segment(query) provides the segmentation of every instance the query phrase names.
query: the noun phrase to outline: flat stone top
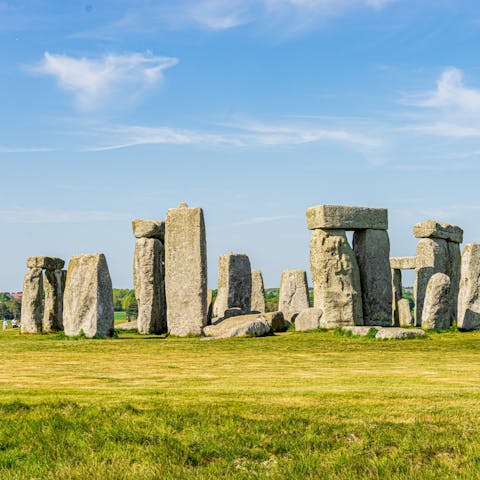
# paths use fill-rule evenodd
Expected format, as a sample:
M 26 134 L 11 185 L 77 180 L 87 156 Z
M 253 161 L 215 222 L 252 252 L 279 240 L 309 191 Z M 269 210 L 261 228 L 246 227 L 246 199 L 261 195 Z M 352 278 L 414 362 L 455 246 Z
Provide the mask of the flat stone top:
M 408 256 L 404 257 L 391 257 L 390 260 L 390 265 L 392 269 L 407 270 L 412 270 L 416 268 L 416 257 L 414 256 Z
M 27 258 L 27 268 L 39 268 L 49 270 L 60 270 L 64 268 L 65 262 L 64 260 L 56 257 L 42 256 L 32 256 Z
M 134 219 L 132 222 L 132 228 L 135 238 L 156 238 L 164 242 L 165 232 L 165 222 L 160 220 Z
M 360 230 L 365 229 L 370 229 L 387 230 L 388 226 L 388 213 L 387 209 L 381 208 L 373 208 L 350 206 L 318 205 L 307 209 L 306 215 L 307 219 L 307 228 L 311 230 L 320 229 Z
M 428 220 L 416 224 L 413 229 L 413 233 L 416 238 L 433 238 L 444 239 L 456 243 L 463 243 L 463 229 L 455 225 L 441 223 L 434 220 Z

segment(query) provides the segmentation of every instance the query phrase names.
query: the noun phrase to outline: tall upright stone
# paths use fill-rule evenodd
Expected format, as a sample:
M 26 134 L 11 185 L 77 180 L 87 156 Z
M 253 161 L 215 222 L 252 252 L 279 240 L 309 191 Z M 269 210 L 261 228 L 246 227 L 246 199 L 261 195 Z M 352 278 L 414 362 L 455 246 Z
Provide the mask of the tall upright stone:
M 408 299 L 403 298 L 398 301 L 397 305 L 398 311 L 399 325 L 397 326 L 403 327 L 412 326 L 412 317 L 410 304 Z
M 402 274 L 401 270 L 396 268 L 391 268 L 392 282 L 392 324 L 395 326 L 399 326 L 400 322 L 398 302 L 402 299 L 403 292 L 402 283 Z
M 450 304 L 451 305 L 450 312 L 450 325 L 456 324 L 457 318 L 457 313 L 459 290 L 461 271 L 461 253 L 460 246 L 458 243 L 447 241 L 448 257 L 447 269 L 446 273 L 450 279 L 450 295 L 451 299 Z
M 64 326 L 65 334 L 69 336 L 77 336 L 83 332 L 88 339 L 95 336 L 105 337 L 112 335 L 114 331 L 114 314 L 112 284 L 106 260 L 104 254 L 83 254 L 73 256 L 70 260 L 67 273 L 64 297 Z
M 226 311 L 232 308 L 237 308 L 244 312 L 249 312 L 251 308 L 252 277 L 250 261 L 247 255 L 243 254 L 238 254 L 228 253 L 219 256 L 218 278 L 218 292 L 214 307 L 214 317 L 223 317 Z
M 187 204 L 181 203 L 178 208 L 168 210 L 166 220 L 165 231 L 165 283 L 167 307 L 167 323 L 170 333 L 174 335 L 183 336 L 202 333 L 202 328 L 207 325 L 207 262 L 206 239 L 203 212 L 201 208 L 188 208 Z
M 451 300 L 450 289 L 450 279 L 445 273 L 435 273 L 429 280 L 427 285 L 423 307 L 422 320 L 422 327 L 426 329 L 446 329 L 450 327 Z
M 146 238 L 142 237 L 137 239 L 134 254 L 134 282 L 135 294 L 138 306 L 137 328 L 139 332 L 144 334 L 157 333 L 163 333 L 167 331 L 166 324 L 166 311 L 164 277 L 164 248 L 162 242 L 156 238 Z
M 359 268 L 360 274 L 363 305 L 364 325 L 392 326 L 392 289 L 390 263 L 390 244 L 387 230 L 380 230 L 366 229 L 355 231 L 353 239 L 353 248 Z
M 289 322 L 293 321 L 300 312 L 309 308 L 309 299 L 308 286 L 306 272 L 302 270 L 286 270 L 282 272 L 279 295 L 279 303 L 278 310 L 283 312 L 284 318 Z
M 266 310 L 265 294 L 263 278 L 262 273 L 260 270 L 255 269 L 251 271 L 251 282 L 252 286 L 251 291 L 251 311 L 255 312 L 264 313 Z
M 45 270 L 44 283 L 45 301 L 43 321 L 43 327 L 46 332 L 55 332 L 63 330 L 63 299 L 66 277 L 66 270 Z
M 22 333 L 38 333 L 42 331 L 43 307 L 43 272 L 41 268 L 29 268 L 24 278 L 23 289 L 21 315 L 21 329 Z
M 476 243 L 471 243 L 466 245 L 462 253 L 461 266 L 461 274 L 458 301 L 458 328 L 464 330 L 475 330 L 480 329 L 480 244 Z
M 332 230 L 314 229 L 312 233 L 310 248 L 310 258 L 312 278 L 314 286 L 314 307 L 323 310 L 322 323 L 326 328 L 332 328 L 350 325 L 363 325 L 362 295 L 361 291 L 360 274 L 355 255 L 347 240 L 345 230 Z

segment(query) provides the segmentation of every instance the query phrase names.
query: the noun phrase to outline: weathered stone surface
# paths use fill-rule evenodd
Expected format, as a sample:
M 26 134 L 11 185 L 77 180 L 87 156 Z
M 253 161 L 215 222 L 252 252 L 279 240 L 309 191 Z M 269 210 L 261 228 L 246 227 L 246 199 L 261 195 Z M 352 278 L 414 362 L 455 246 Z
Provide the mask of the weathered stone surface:
M 223 319 L 237 316 L 241 316 L 246 314 L 244 310 L 240 308 L 236 307 L 234 307 L 224 311 L 224 315 L 221 317 L 216 317 L 217 321 Z
M 422 337 L 427 336 L 424 330 L 418 329 L 390 327 L 391 328 L 383 328 L 379 329 L 375 337 L 375 338 L 380 339 L 405 339 L 409 338 Z
M 400 269 L 391 269 L 392 281 L 392 324 L 395 326 L 399 326 L 399 310 L 398 303 L 402 298 L 402 274 Z
M 88 339 L 97 335 L 103 337 L 112 335 L 114 330 L 114 317 L 112 283 L 104 254 L 84 254 L 73 256 L 70 260 L 68 268 L 64 296 L 63 314 L 65 335 L 76 336 L 83 332 Z
M 39 268 L 49 270 L 62 270 L 65 264 L 65 261 L 61 259 L 56 257 L 42 256 L 32 256 L 27 258 L 27 268 Z
M 457 313 L 459 289 L 461 271 L 461 257 L 460 244 L 453 242 L 447 242 L 448 256 L 447 272 L 446 273 L 449 277 L 451 282 L 450 287 L 450 325 L 456 324 L 457 319 Z
M 363 325 L 362 296 L 361 292 L 360 275 L 355 255 L 348 242 L 344 230 L 325 230 L 317 229 L 312 232 L 310 247 L 310 258 L 312 277 L 314 285 L 314 306 L 323 311 L 322 323 L 325 328 L 334 328 L 349 325 Z
M 264 285 L 263 278 L 262 274 L 260 270 L 251 270 L 251 281 L 252 285 L 251 290 L 251 311 L 260 313 L 265 312 L 266 308 Z
M 390 263 L 390 245 L 388 232 L 383 230 L 374 230 L 369 229 L 365 230 L 355 231 L 353 239 L 353 249 L 356 256 L 360 272 L 361 286 L 363 305 L 364 325 L 370 325 L 391 326 L 392 322 L 392 289 Z
M 306 272 L 302 270 L 286 270 L 282 272 L 279 295 L 279 304 L 278 309 L 283 312 L 285 319 L 290 322 L 294 320 L 296 315 L 309 307 L 309 300 L 307 279 Z
M 397 303 L 399 322 L 399 327 L 408 327 L 412 325 L 412 317 L 410 303 L 407 299 L 401 298 Z
M 341 330 L 345 332 L 349 332 L 353 335 L 358 336 L 368 336 L 372 330 L 376 332 L 382 327 L 370 326 L 346 326 L 341 328 Z
M 183 336 L 201 334 L 203 328 L 207 323 L 207 258 L 205 228 L 202 208 L 188 208 L 187 204 L 182 204 L 177 208 L 168 210 L 166 221 L 165 246 L 165 280 L 167 307 L 167 322 L 169 331 L 173 335 Z
M 139 333 L 146 334 L 166 332 L 166 309 L 163 262 L 164 258 L 164 248 L 162 242 L 155 238 L 139 238 L 136 242 L 134 254 L 133 270 L 135 294 L 138 306 L 137 328 Z
M 212 336 L 216 338 L 225 338 L 241 336 L 264 336 L 270 333 L 270 326 L 266 320 L 257 314 L 238 316 L 226 319 L 214 325 L 206 326 L 204 329 L 204 334 L 208 336 Z
M 422 326 L 422 314 L 426 288 L 431 276 L 436 273 L 446 273 L 448 265 L 448 252 L 447 241 L 443 239 L 421 238 L 418 243 L 416 254 L 417 259 L 416 270 L 416 277 L 414 285 L 415 311 L 415 326 Z
M 307 226 L 309 230 L 322 229 L 347 230 L 368 229 L 375 229 L 386 230 L 388 227 L 388 213 L 387 209 L 379 208 L 371 208 L 351 206 L 321 205 L 307 208 Z
M 207 325 L 211 324 L 211 321 L 213 317 L 213 290 L 211 289 L 207 289 Z
M 43 307 L 42 295 L 43 293 L 43 273 L 41 268 L 29 268 L 24 278 L 21 314 L 21 329 L 22 333 L 38 333 L 42 331 Z
M 121 324 L 117 324 L 115 327 L 115 329 L 120 330 L 137 330 L 137 321 L 132 321 L 130 322 L 126 322 Z
M 439 273 L 435 273 L 430 279 L 427 285 L 424 302 L 422 317 L 422 328 L 427 329 L 445 329 L 450 327 L 451 300 L 450 289 L 450 279 L 447 274 Z
M 462 255 L 461 266 L 461 275 L 458 302 L 458 328 L 464 330 L 475 330 L 480 329 L 480 244 L 476 243 L 466 244 Z
M 416 224 L 413 230 L 414 236 L 418 238 L 435 238 L 442 239 L 457 243 L 463 243 L 463 230 L 458 226 L 437 222 L 433 220 L 428 220 Z
M 414 256 L 408 256 L 404 257 L 391 257 L 390 260 L 390 266 L 392 269 L 407 270 L 412 270 L 416 268 L 416 257 Z
M 265 312 L 258 314 L 256 314 L 257 318 L 261 318 L 265 320 L 270 326 L 272 332 L 283 332 L 287 330 L 291 323 L 284 319 L 283 312 L 279 311 L 275 312 Z
M 238 254 L 228 253 L 219 256 L 218 281 L 218 291 L 216 301 L 214 307 L 214 315 L 217 317 L 223 317 L 225 311 L 231 308 L 239 308 L 245 313 L 251 310 L 252 277 L 251 270 L 250 261 L 247 255 L 243 254 Z
M 154 238 L 158 239 L 163 242 L 165 235 L 165 222 L 160 220 L 133 219 L 132 223 L 132 227 L 133 233 L 136 238 Z
M 307 308 L 299 313 L 295 320 L 295 331 L 306 331 L 313 330 L 317 329 L 321 327 L 321 322 L 323 314 L 322 310 L 317 308 Z
M 54 332 L 63 330 L 63 295 L 65 286 L 66 274 L 66 270 L 46 270 L 44 277 L 44 287 L 45 297 L 44 306 L 43 327 L 46 332 Z

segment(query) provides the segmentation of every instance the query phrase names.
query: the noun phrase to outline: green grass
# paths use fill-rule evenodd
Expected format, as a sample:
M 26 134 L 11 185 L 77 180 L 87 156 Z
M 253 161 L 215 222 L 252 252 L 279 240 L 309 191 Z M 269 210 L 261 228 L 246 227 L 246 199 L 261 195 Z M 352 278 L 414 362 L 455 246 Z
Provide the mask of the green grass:
M 326 479 L 480 479 L 480 332 L 431 334 L 427 340 L 382 341 L 337 335 L 333 332 L 288 333 L 273 337 L 206 341 L 120 333 L 119 338 L 104 340 L 68 340 L 59 335 L 23 335 L 11 330 L 0 335 L 0 479 L 152 479 L 156 478 L 241 479 L 299 478 Z

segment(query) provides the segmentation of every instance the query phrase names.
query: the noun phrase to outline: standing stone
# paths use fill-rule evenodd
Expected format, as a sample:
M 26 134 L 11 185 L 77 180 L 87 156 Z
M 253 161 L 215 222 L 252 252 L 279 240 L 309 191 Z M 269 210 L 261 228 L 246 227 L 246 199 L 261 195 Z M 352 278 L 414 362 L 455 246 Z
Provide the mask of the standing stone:
M 450 325 L 456 324 L 457 318 L 457 313 L 459 289 L 461 269 L 461 255 L 460 246 L 458 243 L 447 241 L 448 257 L 447 274 L 450 278 L 451 285 L 450 286 L 451 305 L 450 314 Z
M 171 334 L 180 336 L 195 335 L 201 335 L 203 327 L 207 325 L 207 263 L 206 240 L 203 212 L 201 208 L 190 208 L 185 204 L 181 204 L 178 208 L 168 210 L 166 219 L 165 246 L 165 281 L 167 308 L 167 325 Z
M 112 335 L 114 330 L 114 314 L 112 284 L 106 260 L 104 254 L 84 254 L 73 256 L 70 260 L 67 273 L 64 297 L 64 326 L 65 334 L 69 336 L 76 336 L 83 332 L 89 338 L 96 336 L 106 337 Z
M 480 244 L 476 243 L 466 244 L 463 252 L 461 262 L 461 274 L 458 303 L 458 328 L 464 330 L 475 330 L 480 329 Z
M 163 262 L 164 258 L 164 250 L 162 242 L 155 238 L 139 238 L 136 242 L 134 254 L 134 282 L 135 294 L 138 306 L 137 328 L 139 333 L 145 334 L 156 333 L 163 333 L 167 331 L 166 324 L 164 274 Z
M 424 301 L 422 317 L 422 328 L 429 329 L 446 329 L 450 327 L 451 300 L 450 289 L 450 279 L 446 274 L 440 273 L 435 273 L 430 279 L 427 286 Z
M 252 277 L 250 261 L 247 255 L 243 254 L 238 254 L 228 253 L 220 256 L 219 260 L 218 279 L 218 292 L 214 308 L 214 317 L 223 317 L 226 311 L 232 308 L 239 308 L 243 313 L 250 312 L 251 308 Z
M 42 331 L 43 305 L 42 295 L 43 293 L 43 273 L 41 268 L 29 268 L 24 278 L 23 289 L 21 313 L 21 329 L 22 333 L 38 333 Z
M 308 308 L 299 313 L 295 320 L 295 331 L 305 331 L 314 330 L 322 327 L 322 318 L 323 314 L 322 310 L 315 308 Z
M 446 273 L 448 265 L 448 252 L 447 241 L 443 239 L 429 238 L 421 238 L 418 243 L 416 253 L 416 277 L 414 287 L 415 309 L 415 326 L 422 326 L 422 314 L 425 295 L 428 282 L 434 273 Z
M 47 332 L 55 332 L 63 330 L 63 298 L 66 276 L 66 270 L 46 270 L 44 277 L 45 305 L 44 309 L 43 324 L 44 330 Z
M 263 278 L 262 274 L 260 270 L 251 270 L 251 281 L 252 285 L 251 294 L 251 311 L 256 312 L 263 313 L 266 311 L 266 307 L 264 285 Z
M 412 317 L 410 303 L 407 299 L 403 298 L 398 301 L 397 306 L 398 310 L 399 324 L 400 327 L 407 327 L 412 325 Z
M 396 268 L 391 268 L 392 282 L 392 323 L 395 327 L 399 325 L 399 310 L 398 303 L 402 298 L 402 274 L 401 270 Z
M 310 257 L 312 277 L 314 288 L 314 306 L 323 310 L 322 323 L 325 328 L 333 328 L 350 325 L 363 325 L 362 297 L 359 270 L 355 255 L 348 242 L 344 230 L 325 230 L 317 229 L 312 232 L 310 247 Z
M 213 290 L 211 289 L 207 289 L 207 325 L 210 325 L 213 315 L 213 305 L 214 304 L 213 297 Z
M 368 326 L 372 325 L 387 326 L 392 326 L 392 289 L 390 263 L 390 244 L 387 230 L 363 230 L 355 231 L 353 239 L 353 249 L 356 256 L 360 272 L 361 286 L 363 304 L 364 324 Z
M 306 272 L 302 270 L 286 270 L 282 272 L 279 295 L 279 303 L 278 310 L 284 313 L 284 318 L 291 323 L 299 313 L 304 310 L 309 308 L 309 303 L 308 286 Z

